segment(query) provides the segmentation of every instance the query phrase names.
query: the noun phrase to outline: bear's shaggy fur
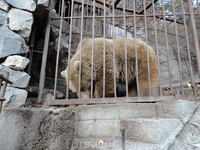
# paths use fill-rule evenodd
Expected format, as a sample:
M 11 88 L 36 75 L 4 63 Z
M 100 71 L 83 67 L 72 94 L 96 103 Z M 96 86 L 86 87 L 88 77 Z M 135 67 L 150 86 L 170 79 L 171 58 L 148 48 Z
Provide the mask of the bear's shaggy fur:
M 92 48 L 94 45 L 93 57 L 93 91 L 93 98 L 103 98 L 103 83 L 104 61 L 104 52 L 105 54 L 105 97 L 112 97 L 114 94 L 114 66 L 115 68 L 115 75 L 117 84 L 126 84 L 126 72 L 125 57 L 125 53 L 127 53 L 127 71 L 128 91 L 129 97 L 138 96 L 138 92 L 140 96 L 145 96 L 145 89 L 148 88 L 148 70 L 147 49 L 149 56 L 150 86 L 154 88 L 157 84 L 158 78 L 158 70 L 156 57 L 153 49 L 144 42 L 140 40 L 136 40 L 132 38 L 121 38 L 112 40 L 110 39 L 99 38 L 91 39 L 90 38 L 82 40 L 82 45 L 79 43 L 77 51 L 70 61 L 69 84 L 69 88 L 74 92 L 78 94 L 79 84 L 79 69 L 81 66 L 81 92 L 80 94 L 81 98 L 89 98 L 91 93 L 91 86 L 92 54 Z M 137 46 L 138 72 L 139 90 L 137 90 L 136 75 L 135 67 L 136 62 L 135 55 L 136 53 L 134 44 Z M 68 68 L 60 74 L 68 81 Z M 115 60 L 113 58 L 113 53 L 115 53 Z M 81 57 L 81 63 L 80 60 L 80 55 Z M 126 42 L 126 47 L 124 46 Z M 103 50 L 105 46 L 105 51 Z M 82 46 L 82 50 L 80 49 Z

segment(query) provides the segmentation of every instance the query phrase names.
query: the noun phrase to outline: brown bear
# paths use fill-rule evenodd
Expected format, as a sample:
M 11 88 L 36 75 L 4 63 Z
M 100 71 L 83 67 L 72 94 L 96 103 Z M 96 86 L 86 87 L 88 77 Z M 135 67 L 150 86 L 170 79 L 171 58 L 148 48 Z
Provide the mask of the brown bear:
M 91 93 L 91 82 L 93 82 L 93 89 L 92 93 L 94 98 L 103 98 L 103 85 L 104 76 L 103 74 L 105 70 L 105 97 L 110 97 L 114 96 L 114 73 L 115 75 L 117 84 L 126 84 L 126 79 L 127 77 L 128 91 L 128 96 L 131 97 L 137 96 L 139 92 L 139 96 L 145 96 L 145 89 L 149 87 L 148 80 L 148 66 L 147 51 L 148 49 L 149 60 L 150 82 L 150 86 L 154 88 L 157 84 L 158 78 L 158 70 L 156 57 L 153 49 L 144 42 L 140 40 L 132 38 L 120 38 L 112 40 L 111 39 L 97 38 L 93 39 L 89 38 L 87 39 L 83 39 L 81 44 L 80 42 L 78 46 L 77 51 L 70 61 L 70 66 L 69 79 L 68 76 L 68 68 L 61 72 L 62 77 L 66 78 L 66 81 L 69 82 L 69 88 L 74 92 L 78 94 L 79 90 L 79 71 L 81 67 L 81 71 L 80 96 L 82 98 L 89 98 Z M 138 77 L 138 84 L 136 81 L 136 58 L 135 43 L 137 47 Z M 92 73 L 92 59 L 93 61 L 93 81 L 91 81 Z M 137 83 L 139 86 L 139 90 L 137 90 Z M 128 59 L 126 64 L 124 59 Z M 127 74 L 126 71 L 126 65 L 127 64 Z M 91 58 L 93 53 L 93 59 Z M 128 56 L 125 58 L 125 54 Z M 104 66 L 104 61 L 105 63 L 105 69 Z M 113 60 L 115 57 L 115 61 Z

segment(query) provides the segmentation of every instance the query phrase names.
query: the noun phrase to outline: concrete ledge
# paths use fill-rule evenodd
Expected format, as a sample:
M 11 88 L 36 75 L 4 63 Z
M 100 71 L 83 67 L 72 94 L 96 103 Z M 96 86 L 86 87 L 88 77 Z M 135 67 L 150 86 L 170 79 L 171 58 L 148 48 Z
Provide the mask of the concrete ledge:
M 75 119 L 78 120 L 104 120 L 115 119 L 117 118 L 123 120 L 127 119 L 146 118 L 175 118 L 183 120 L 187 120 L 188 117 L 190 117 L 197 105 L 195 101 L 191 101 L 179 100 L 177 101 L 171 101 L 152 103 L 135 103 L 115 104 L 109 104 L 89 105 L 85 105 L 79 106 L 76 110 L 76 114 Z

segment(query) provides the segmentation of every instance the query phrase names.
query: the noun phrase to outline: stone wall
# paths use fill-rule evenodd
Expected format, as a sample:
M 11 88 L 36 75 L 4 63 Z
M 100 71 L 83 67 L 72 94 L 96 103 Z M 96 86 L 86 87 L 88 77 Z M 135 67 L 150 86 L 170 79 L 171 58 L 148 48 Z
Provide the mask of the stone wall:
M 12 85 L 8 85 L 5 96 L 6 100 L 2 106 L 19 107 L 25 103 L 27 96 L 27 92 L 25 89 L 29 83 L 30 77 L 24 70 L 29 62 L 29 58 L 26 58 L 29 51 L 29 47 L 27 44 L 30 38 L 30 35 L 32 30 L 32 26 L 34 21 L 34 17 L 33 13 L 34 13 L 37 7 L 48 7 L 48 0 L 0 0 L 0 58 L 0 74 L 6 76 L 6 72 L 9 72 L 9 78 L 13 83 Z

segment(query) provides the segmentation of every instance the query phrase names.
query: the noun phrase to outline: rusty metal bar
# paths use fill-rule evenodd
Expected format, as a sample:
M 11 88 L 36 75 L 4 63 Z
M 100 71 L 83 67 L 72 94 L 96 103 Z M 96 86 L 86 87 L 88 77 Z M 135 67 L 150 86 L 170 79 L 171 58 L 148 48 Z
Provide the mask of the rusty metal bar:
M 79 85 L 78 93 L 78 97 L 81 98 L 81 84 L 82 78 L 81 80 L 82 66 L 82 47 L 83 33 L 83 24 L 84 10 L 83 11 L 84 7 L 84 1 L 82 1 L 82 5 L 81 16 L 81 29 L 80 33 L 81 31 L 80 38 L 80 55 L 79 59 L 80 57 L 79 70 L 79 80 L 78 78 L 79 82 L 78 87 Z
M 69 42 L 68 57 L 68 64 L 67 68 L 68 66 L 67 79 L 65 80 L 69 81 L 69 77 L 70 73 L 69 75 L 70 66 L 70 62 L 71 48 L 72 34 L 73 19 L 73 14 L 74 8 L 73 10 L 74 6 L 73 3 L 74 5 L 74 0 L 72 0 L 71 3 L 71 10 L 70 23 L 70 27 L 69 38 Z M 69 93 L 69 82 L 67 82 L 66 85 L 66 99 L 68 99 Z
M 166 21 L 165 17 L 166 19 L 165 13 L 164 13 L 163 13 L 164 21 L 164 25 L 165 35 L 165 39 L 167 51 L 167 63 L 169 75 L 169 79 L 170 89 L 172 89 L 172 85 L 171 74 L 170 63 L 169 54 L 169 50 L 168 37 L 166 32 L 167 32 Z M 165 11 L 164 4 L 164 0 L 162 0 L 162 8 L 163 12 L 166 12 Z
M 126 30 L 126 20 L 125 5 L 125 1 L 123 1 L 123 16 L 124 30 L 124 50 L 125 54 L 124 52 L 125 58 L 124 56 L 125 60 L 125 74 L 126 78 L 124 79 L 126 79 L 125 83 L 126 87 L 126 97 L 129 97 L 128 92 L 129 91 L 128 86 L 128 66 L 127 62 L 128 64 L 127 60 L 128 62 L 127 55 L 127 46 L 126 37 L 127 39 Z
M 197 32 L 196 27 L 195 19 L 194 15 L 194 11 L 192 7 L 192 1 L 190 0 L 188 0 L 190 14 L 191 20 L 192 29 L 193 33 L 194 40 L 194 44 L 196 52 L 197 56 L 196 54 L 197 58 L 198 72 L 198 76 L 200 79 L 200 49 L 199 45 Z
M 156 23 L 155 12 L 155 7 L 154 2 L 152 8 L 153 6 L 153 16 L 154 24 L 155 38 L 155 42 L 156 46 L 155 44 L 156 48 L 157 60 L 158 70 L 159 82 L 159 86 L 158 84 L 160 96 L 162 96 L 162 91 L 161 86 L 160 82 L 161 83 L 160 73 L 161 75 L 160 70 L 160 66 L 159 57 L 158 42 L 157 31 L 158 31 Z
M 198 7 L 198 15 L 200 18 L 200 3 L 199 2 L 197 3 Z
M 151 96 L 151 87 L 150 89 L 151 85 L 151 81 L 150 68 L 149 52 L 148 45 L 148 39 L 147 24 L 146 9 L 146 7 L 145 0 L 143 0 L 144 15 L 145 29 L 145 34 L 146 38 L 145 36 L 146 48 L 146 53 L 147 63 L 148 71 L 147 69 L 148 73 L 148 88 L 149 86 L 148 90 L 149 88 L 149 93 L 150 95 L 148 96 Z
M 155 16 L 157 19 L 164 20 L 164 19 L 163 16 L 162 18 L 163 14 L 156 14 Z M 127 19 L 128 18 L 130 18 L 134 15 L 131 14 L 129 15 L 130 14 L 126 14 Z M 59 17 L 52 17 L 52 20 L 58 20 L 61 18 Z M 115 18 L 119 18 L 123 17 L 123 15 L 115 15 Z M 166 21 L 171 21 L 172 23 L 174 19 L 165 18 Z M 81 16 L 75 16 L 72 18 L 77 19 L 81 19 Z M 153 14 L 146 14 L 146 17 L 153 17 Z M 84 18 L 87 18 L 92 19 L 92 16 L 84 16 Z M 108 15 L 104 18 L 112 18 L 112 15 Z M 101 16 L 95 16 L 95 18 L 102 18 L 103 15 L 99 15 Z M 145 15 L 140 15 L 136 14 L 137 17 L 142 17 Z M 70 17 L 63 17 L 63 19 L 70 19 Z M 183 24 L 181 21 L 180 23 L 177 19 L 177 23 L 182 24 Z M 183 13 L 177 13 L 177 15 L 181 15 Z M 190 15 L 190 13 L 185 13 L 185 15 Z M 173 16 L 172 14 L 168 14 L 168 16 Z M 197 14 L 196 12 L 195 14 Z
M 179 40 L 178 36 L 178 32 L 176 20 L 176 17 L 175 17 L 174 17 L 174 25 L 175 29 L 176 41 L 177 46 L 178 58 L 178 62 L 180 75 L 181 89 L 183 96 L 184 94 L 183 88 L 182 73 L 182 69 L 181 62 L 180 57 L 181 59 L 180 53 Z M 172 10 L 173 8 L 172 12 L 174 15 L 174 16 L 176 16 L 175 7 L 174 5 L 174 1 L 170 2 L 172 3 Z
M 135 38 L 134 43 L 135 57 L 135 62 L 136 66 L 135 64 L 136 79 L 137 87 L 136 86 L 137 90 L 137 95 L 139 98 L 140 94 L 140 87 L 139 83 L 138 68 L 138 54 L 137 43 L 136 38 L 137 40 L 136 33 L 137 28 L 136 30 L 137 25 L 136 20 L 136 13 L 135 10 L 133 15 L 134 23 L 134 40 Z M 136 9 L 135 0 L 133 0 L 134 9 Z
M 5 78 L 4 76 L 0 74 L 0 79 L 1 79 L 6 82 L 10 84 L 13 84 L 13 82 L 9 80 L 7 76 Z
M 41 67 L 42 65 L 40 73 L 39 90 L 38 97 L 38 103 L 41 103 L 42 101 L 42 97 L 44 88 L 45 80 L 45 73 L 46 65 L 48 50 L 49 42 L 50 34 L 51 18 L 51 13 L 53 6 L 53 0 L 51 0 L 50 4 L 50 8 L 49 13 L 48 20 L 46 28 L 45 39 L 43 51 L 42 63 Z
M 116 81 L 116 66 L 115 68 L 116 61 L 116 57 L 115 59 L 116 55 L 115 53 L 116 51 L 115 42 L 114 38 L 115 40 L 115 25 L 114 27 L 115 21 L 115 11 L 114 4 L 114 0 L 112 0 L 113 7 L 112 12 L 113 15 L 112 20 L 113 25 L 112 26 L 112 32 L 113 46 L 113 67 L 114 81 L 113 79 L 114 85 L 114 96 L 116 99 L 117 95 L 117 91 L 116 88 L 117 90 Z
M 105 3 L 104 1 L 104 5 L 103 20 L 103 36 L 104 40 L 103 45 L 104 46 L 103 49 L 103 98 L 105 98 L 105 92 L 106 82 L 105 84 L 106 77 L 105 75 L 106 71 L 106 65 L 105 67 L 106 60 L 105 56 L 106 46 L 105 40 L 106 36 L 106 31 L 105 33 L 106 26 L 105 28 L 106 24 L 105 25 L 106 21 L 106 10 Z
M 183 100 L 187 100 L 194 101 L 196 100 L 194 96 L 183 96 L 178 98 L 175 96 L 153 96 L 149 97 L 130 97 L 110 98 L 102 98 L 84 99 L 68 99 L 50 100 L 45 101 L 45 105 L 54 105 L 52 106 L 65 105 L 82 104 L 105 104 L 122 103 L 146 103 L 157 102 L 170 101 Z
M 94 75 L 94 51 L 95 45 L 94 44 L 94 40 L 95 36 L 94 38 L 95 29 L 95 25 L 94 27 L 95 21 L 95 8 L 96 10 L 95 4 L 95 0 L 93 2 L 93 12 L 92 27 L 92 57 L 91 55 L 92 59 L 91 72 L 91 93 L 90 94 L 92 99 L 93 97 L 93 89 L 94 91 L 93 86 L 94 86 L 93 82 L 94 78 L 93 79 Z
M 9 71 L 8 73 L 7 71 L 6 76 L 5 78 L 3 75 L 0 75 L 0 81 L 1 87 L 0 85 L 1 89 L 0 102 L 0 115 L 1 113 L 3 102 L 4 100 L 5 102 L 5 98 L 4 98 L 6 90 L 7 83 L 13 84 L 13 82 L 9 80 L 8 81 L 9 75 Z M 3 85 L 2 87 L 2 83 L 3 81 Z
M 36 31 L 38 20 L 39 19 L 34 19 L 33 27 L 31 35 L 30 47 L 29 58 L 30 61 L 28 65 L 27 72 L 30 76 L 31 75 L 31 71 L 32 63 L 33 55 L 34 45 L 35 41 Z
M 187 48 L 189 63 L 190 73 L 190 77 L 192 85 L 194 85 L 194 81 L 193 72 L 191 60 L 190 49 L 189 39 L 188 34 L 188 28 L 186 24 L 186 20 L 185 13 L 183 12 L 185 12 L 183 3 L 181 0 L 181 4 L 183 15 L 182 13 L 183 17 L 184 25 L 186 38 Z M 196 92 L 194 92 L 195 94 L 195 98 L 197 98 Z
M 63 22 L 63 18 L 64 4 L 64 0 L 62 0 L 61 7 L 62 5 L 61 9 L 61 13 L 60 24 L 59 30 L 58 45 L 57 49 L 56 64 L 55 76 L 54 87 L 54 98 L 56 98 L 56 94 L 57 84 L 58 70 L 59 58 L 60 50 L 61 38 L 62 32 Z

